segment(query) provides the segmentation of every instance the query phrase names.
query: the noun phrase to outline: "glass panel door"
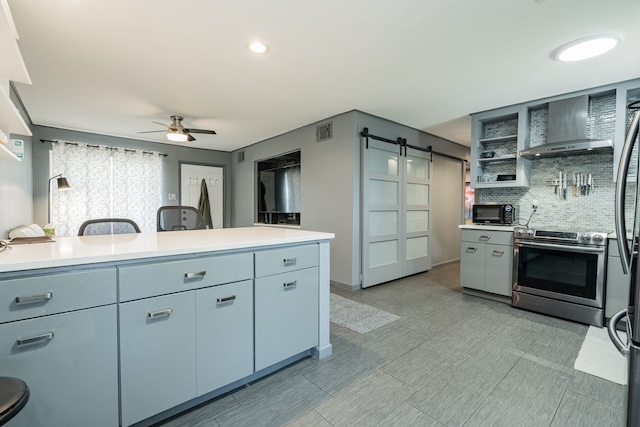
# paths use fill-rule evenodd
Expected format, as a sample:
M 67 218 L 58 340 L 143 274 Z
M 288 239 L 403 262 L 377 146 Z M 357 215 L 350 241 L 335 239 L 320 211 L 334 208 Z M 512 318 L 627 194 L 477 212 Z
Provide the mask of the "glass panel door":
M 431 166 L 429 153 L 409 148 L 403 158 L 404 186 L 404 200 L 403 213 L 405 217 L 404 223 L 405 227 L 402 234 L 404 249 L 403 275 L 410 275 L 430 269 L 431 265 L 429 234 L 430 234 L 430 186 Z
M 401 242 L 401 234 L 404 228 L 405 216 L 401 210 L 403 193 L 401 184 L 402 160 L 399 146 L 392 144 L 373 140 L 369 140 L 369 148 L 365 147 L 364 140 L 362 146 L 362 281 L 363 288 L 396 279 L 402 275 L 402 261 L 404 257 L 404 246 Z

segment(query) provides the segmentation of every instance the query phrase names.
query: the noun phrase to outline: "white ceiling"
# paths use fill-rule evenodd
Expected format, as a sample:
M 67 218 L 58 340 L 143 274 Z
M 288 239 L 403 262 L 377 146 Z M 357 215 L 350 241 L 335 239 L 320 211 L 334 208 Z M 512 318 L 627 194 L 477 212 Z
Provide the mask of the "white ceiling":
M 185 127 L 217 130 L 218 135 L 198 135 L 188 146 L 231 151 L 355 108 L 469 146 L 470 113 L 640 77 L 640 0 L 325 0 L 321 1 L 287 0 L 8 0 L 21 38 L 19 42 L 33 85 L 15 85 L 34 124 L 163 142 L 165 133 L 136 134 L 140 131 L 163 130 L 151 121 L 169 124 L 172 113 L 184 116 Z M 550 52 L 561 44 L 592 34 L 613 32 L 621 36 L 623 44 L 604 56 L 579 63 L 560 63 L 550 59 Z M 270 45 L 270 53 L 260 56 L 249 52 L 245 46 L 256 38 Z

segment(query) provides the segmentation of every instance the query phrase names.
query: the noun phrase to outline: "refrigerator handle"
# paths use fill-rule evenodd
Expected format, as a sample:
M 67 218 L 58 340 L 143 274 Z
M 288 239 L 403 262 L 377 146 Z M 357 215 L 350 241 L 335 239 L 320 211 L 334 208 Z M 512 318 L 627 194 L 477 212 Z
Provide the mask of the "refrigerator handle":
M 627 316 L 628 314 L 627 309 L 626 309 L 619 312 L 612 316 L 610 320 L 607 328 L 610 339 L 621 354 L 626 357 L 630 353 L 629 344 L 629 338 L 627 338 L 627 342 L 625 343 L 621 340 L 617 332 L 616 327 L 618 323 L 623 319 L 621 318 L 627 318 L 627 337 L 630 337 L 632 333 L 630 323 Z
M 625 141 L 621 155 L 618 171 L 615 194 L 615 228 L 617 237 L 617 241 L 623 272 L 629 275 L 632 253 L 632 249 L 630 249 L 626 238 L 625 199 L 627 176 L 630 161 L 632 154 L 633 146 L 638 135 L 638 127 L 640 120 L 640 111 L 635 111 L 629 130 L 626 136 Z M 633 211 L 636 212 L 637 198 L 637 191 Z M 631 243 L 633 249 L 633 240 Z

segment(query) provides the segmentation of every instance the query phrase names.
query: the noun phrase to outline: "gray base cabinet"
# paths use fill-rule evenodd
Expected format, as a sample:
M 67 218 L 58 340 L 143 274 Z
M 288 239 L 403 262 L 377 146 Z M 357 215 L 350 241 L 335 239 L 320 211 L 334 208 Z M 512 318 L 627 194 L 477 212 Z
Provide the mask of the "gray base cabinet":
M 0 274 L 0 375 L 18 377 L 26 381 L 31 391 L 30 403 L 8 424 L 13 427 L 112 427 L 155 423 L 164 411 L 187 407 L 228 386 L 259 378 L 289 358 L 320 347 L 320 310 L 328 310 L 328 302 L 319 296 L 320 270 L 320 249 L 317 243 L 258 250 L 141 260 L 56 273 L 56 269 L 43 270 L 42 274 Z
M 256 321 L 255 326 L 255 369 L 258 371 L 313 347 L 318 341 L 318 268 L 313 268 L 256 279 L 255 286 L 256 303 L 255 310 Z
M 2 291 L 0 298 L 0 343 L 0 376 L 18 377 L 26 382 L 30 390 L 30 398 L 26 406 L 7 425 L 13 427 L 56 427 L 85 426 L 112 427 L 118 425 L 118 374 L 116 283 L 115 269 L 62 274 L 49 274 L 0 280 Z
M 196 290 L 196 337 L 197 395 L 199 396 L 251 375 L 254 371 L 253 344 L 254 321 L 253 314 L 253 284 L 250 279 L 245 281 Z
M 120 305 L 120 353 L 121 407 L 122 425 L 128 426 L 196 397 L 195 314 L 195 295 L 193 291 L 173 294 L 124 303 Z
M 513 277 L 513 233 L 504 231 L 462 230 L 461 238 L 460 282 L 463 287 L 509 297 L 512 295 Z

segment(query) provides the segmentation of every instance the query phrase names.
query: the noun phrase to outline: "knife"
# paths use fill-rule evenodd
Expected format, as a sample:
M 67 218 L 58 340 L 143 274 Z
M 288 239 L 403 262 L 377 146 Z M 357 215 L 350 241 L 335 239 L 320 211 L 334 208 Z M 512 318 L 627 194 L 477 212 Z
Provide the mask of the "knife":
M 559 171 L 559 188 L 558 195 L 561 201 L 562 199 L 562 191 L 563 193 L 562 186 L 563 188 L 562 179 L 562 171 Z
M 566 200 L 567 186 L 567 178 L 566 174 L 564 174 L 563 189 L 563 200 Z
M 587 195 L 589 195 L 592 189 L 592 177 L 591 173 L 589 173 L 588 178 Z

